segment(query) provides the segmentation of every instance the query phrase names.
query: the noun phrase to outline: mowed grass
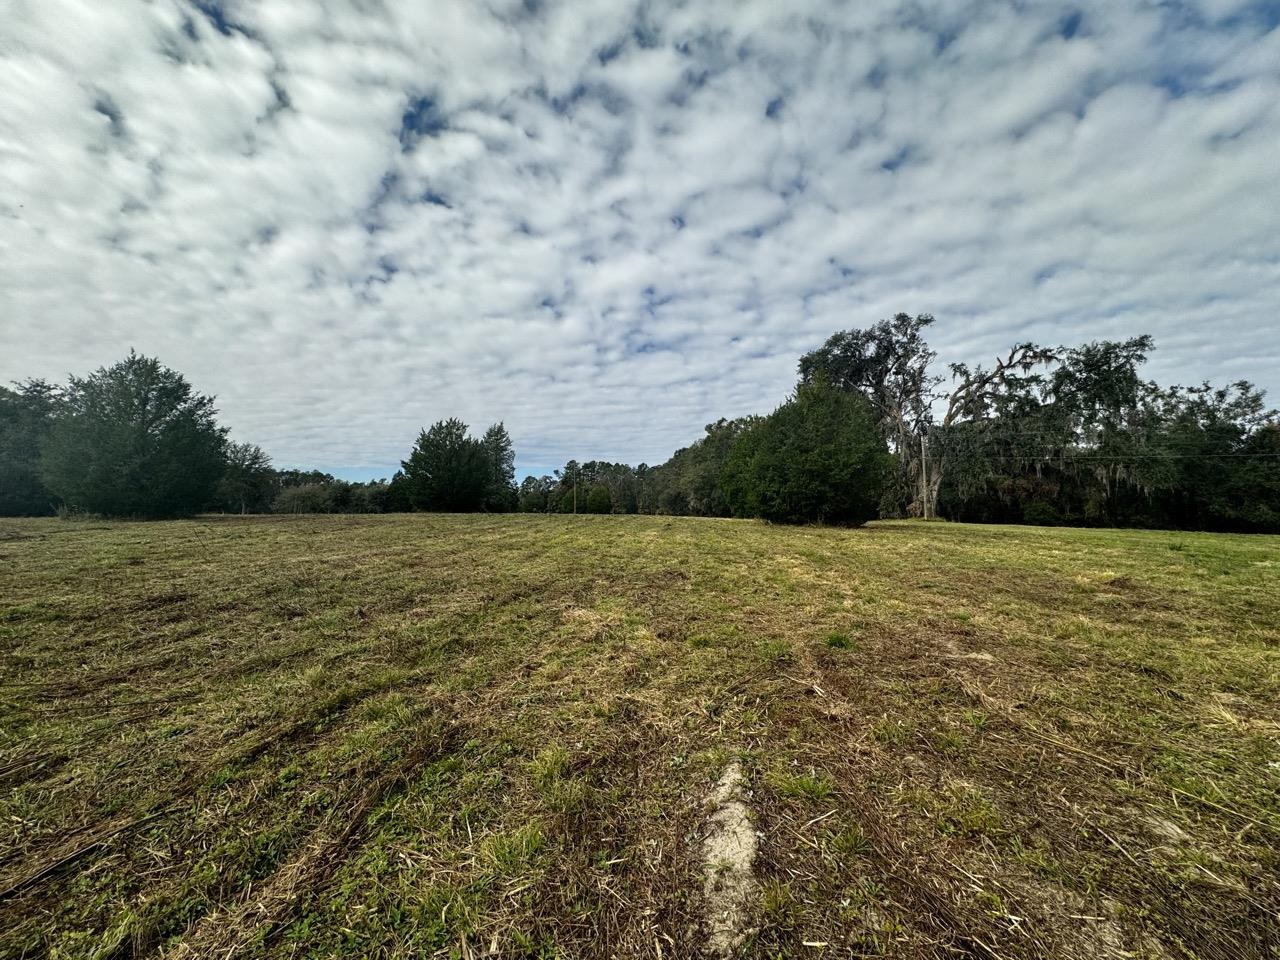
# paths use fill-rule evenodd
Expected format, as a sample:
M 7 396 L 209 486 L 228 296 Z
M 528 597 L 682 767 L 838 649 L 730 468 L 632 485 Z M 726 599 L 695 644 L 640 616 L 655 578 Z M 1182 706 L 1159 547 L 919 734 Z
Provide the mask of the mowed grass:
M 741 950 L 746 957 L 1279 957 L 1280 943 L 1280 538 L 889 523 L 846 531 L 670 517 L 419 516 L 213 519 L 168 523 L 0 521 L 0 957 L 691 957 L 702 949 L 702 837 L 708 792 L 730 759 L 740 759 L 759 836 L 757 929 Z

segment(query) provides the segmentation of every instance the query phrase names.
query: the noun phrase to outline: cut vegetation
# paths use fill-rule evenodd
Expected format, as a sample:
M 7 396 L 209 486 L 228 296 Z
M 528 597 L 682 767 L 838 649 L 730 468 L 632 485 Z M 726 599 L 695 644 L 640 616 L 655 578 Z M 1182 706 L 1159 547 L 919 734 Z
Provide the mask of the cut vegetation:
M 411 516 L 233 518 L 161 523 L 0 521 L 0 957 L 649 957 L 1268 958 L 1280 955 L 1280 538 L 888 523 L 851 531 L 671 517 Z

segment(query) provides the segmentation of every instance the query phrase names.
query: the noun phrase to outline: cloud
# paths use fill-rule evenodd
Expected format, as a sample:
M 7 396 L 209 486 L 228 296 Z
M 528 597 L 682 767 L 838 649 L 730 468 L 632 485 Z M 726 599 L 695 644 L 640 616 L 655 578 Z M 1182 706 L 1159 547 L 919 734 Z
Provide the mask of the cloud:
M 661 461 L 718 417 L 771 410 L 793 383 L 796 357 L 838 330 L 902 310 L 936 314 L 934 342 L 945 360 L 983 361 L 1017 338 L 1060 343 L 1152 332 L 1159 344 L 1149 372 L 1166 381 L 1249 378 L 1277 393 L 1280 194 L 1273 187 L 1280 125 L 1280 38 L 1274 4 L 1228 0 L 1150 4 L 1011 5 L 989 1 L 625 3 L 242 0 L 17 0 L 0 41 L 0 378 L 60 377 L 114 361 L 131 346 L 160 357 L 218 400 L 236 437 L 261 443 L 283 464 L 393 469 L 422 425 L 457 414 L 478 428 L 502 418 L 514 435 L 522 468 L 549 468 L 571 457 Z

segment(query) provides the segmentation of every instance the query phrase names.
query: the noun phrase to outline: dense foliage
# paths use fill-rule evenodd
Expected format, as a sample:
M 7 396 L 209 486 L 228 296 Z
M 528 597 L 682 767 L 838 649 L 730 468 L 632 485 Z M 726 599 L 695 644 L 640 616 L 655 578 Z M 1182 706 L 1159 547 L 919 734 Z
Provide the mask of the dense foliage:
M 772 414 L 712 422 L 701 437 L 658 466 L 571 460 L 561 469 L 516 483 L 514 446 L 502 422 L 476 438 L 459 419 L 444 419 L 423 430 L 393 478 L 355 483 L 315 470 L 276 469 L 260 446 L 229 442 L 209 397 L 197 394 L 181 375 L 137 354 L 62 387 L 34 379 L 0 390 L 0 515 L 42 515 L 58 510 L 138 517 L 178 516 L 204 510 L 240 513 L 371 513 L 410 511 L 659 514 L 762 518 L 773 522 L 855 524 L 877 517 L 916 516 L 978 521 L 1280 532 L 1280 418 L 1251 383 L 1162 387 L 1141 376 L 1154 342 L 1146 336 L 1067 347 L 1017 343 L 988 367 L 949 363 L 950 382 L 936 372 L 938 358 L 925 339 L 933 317 L 900 314 L 867 327 L 839 332 L 800 359 L 796 392 Z
M 506 511 L 515 507 L 514 453 L 510 437 L 501 423 L 491 426 L 482 439 L 469 437 L 467 424 L 452 417 L 422 431 L 408 459 L 401 463 L 410 505 L 416 509 L 447 512 Z
M 880 436 L 870 403 L 860 394 L 839 391 L 820 380 L 799 386 L 794 396 L 772 414 L 744 432 L 732 448 L 719 485 L 734 515 L 784 523 L 827 523 L 859 525 L 877 516 L 877 506 L 891 460 L 884 439 Z
M 276 475 L 271 466 L 271 461 L 266 452 L 256 445 L 245 443 L 230 443 L 227 448 L 223 473 L 216 492 L 216 504 L 229 512 L 258 513 L 269 511 L 276 491 Z
M 213 398 L 195 393 L 185 378 L 154 360 L 133 353 L 118 363 L 82 378 L 72 377 L 40 450 L 40 476 L 47 490 L 70 509 L 115 516 L 164 517 L 194 513 L 209 502 L 224 472 L 227 432 L 216 424 Z
M 878 483 L 868 469 L 857 490 L 878 495 L 877 515 L 1046 524 L 1145 526 L 1248 531 L 1280 531 L 1280 420 L 1250 383 L 1161 387 L 1140 375 L 1154 342 L 1147 336 L 1061 348 L 1020 342 L 986 368 L 950 363 L 951 382 L 934 372 L 937 357 L 925 338 L 933 317 L 901 314 L 867 328 L 839 332 L 799 361 L 801 391 L 773 415 L 708 424 L 705 436 L 657 466 L 571 461 L 552 475 L 526 478 L 520 486 L 520 510 L 540 512 L 587 512 L 586 491 L 607 487 L 614 512 L 715 516 L 757 516 L 780 521 L 854 522 L 871 515 L 865 507 L 847 513 L 831 481 L 856 475 L 820 430 L 823 405 L 801 402 L 805 387 L 825 384 L 865 409 L 879 438 L 891 453 Z M 832 468 L 826 480 L 817 480 L 816 464 Z M 766 453 L 756 450 L 762 436 L 771 438 Z
M 16 390 L 0 387 L 0 516 L 42 515 L 50 513 L 56 505 L 56 499 L 45 486 L 40 472 L 40 454 L 55 419 L 62 409 L 63 395 L 59 388 L 39 380 L 29 380 L 21 384 L 15 384 Z
M 0 390 L 0 516 L 47 515 L 56 511 L 117 517 L 151 518 L 190 515 L 203 510 L 240 513 L 378 513 L 416 509 L 508 511 L 518 507 L 513 442 L 502 423 L 494 424 L 480 440 L 466 437 L 466 426 L 457 420 L 442 421 L 423 433 L 404 466 L 390 481 L 349 482 L 317 470 L 275 469 L 268 454 L 255 444 L 228 442 L 227 429 L 217 423 L 213 397 L 197 394 L 184 378 L 155 359 L 131 353 L 124 360 L 60 387 L 34 379 Z
M 800 361 L 802 380 L 820 376 L 871 399 L 881 417 L 881 431 L 897 454 L 900 471 L 882 506 L 882 514 L 1009 522 L 1172 527 L 1248 531 L 1280 530 L 1280 457 L 1275 456 L 1280 421 L 1253 384 L 1242 381 L 1220 389 L 1208 385 L 1163 387 L 1142 377 L 1141 368 L 1155 345 L 1149 336 L 1061 348 L 1019 343 L 989 368 L 951 363 L 952 385 L 942 389 L 942 378 L 928 372 L 935 356 L 922 338 L 933 317 L 898 315 L 867 330 L 839 333 Z

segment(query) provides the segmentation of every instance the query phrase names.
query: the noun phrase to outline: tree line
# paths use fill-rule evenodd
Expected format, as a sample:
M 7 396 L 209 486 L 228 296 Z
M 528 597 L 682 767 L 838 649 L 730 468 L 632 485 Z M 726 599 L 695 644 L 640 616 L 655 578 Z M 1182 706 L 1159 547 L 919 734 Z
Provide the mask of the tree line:
M 925 337 L 934 318 L 901 313 L 865 328 L 842 331 L 799 359 L 797 387 L 772 413 L 710 423 L 702 437 L 657 466 L 570 460 L 562 469 L 515 484 L 513 441 L 500 421 L 475 438 L 460 419 L 444 419 L 423 430 L 391 479 L 352 484 L 319 471 L 277 470 L 259 446 L 230 442 L 213 402 L 157 360 L 136 355 L 61 386 L 34 379 L 0 391 L 0 515 L 39 515 L 58 511 L 132 517 L 171 517 L 207 510 L 243 513 L 375 513 L 417 510 L 565 513 L 635 513 L 758 518 L 774 522 L 856 524 L 878 517 L 918 517 L 993 522 L 1164 527 L 1240 531 L 1280 531 L 1280 418 L 1253 384 L 1161 386 L 1141 375 L 1154 343 L 1149 336 L 1068 346 L 1017 343 L 987 367 L 950 363 L 943 377 Z
M 868 328 L 839 333 L 800 360 L 801 380 L 821 379 L 868 397 L 895 452 L 898 467 L 881 504 L 882 515 L 940 516 L 962 520 L 1255 531 L 1280 531 L 1280 417 L 1266 406 L 1264 393 L 1246 380 L 1215 388 L 1209 383 L 1164 387 L 1142 376 L 1142 369 L 1155 345 L 1150 335 L 1067 347 L 1018 342 L 988 368 L 949 363 L 950 379 L 932 373 L 935 356 L 923 336 L 934 318 L 901 314 Z
M 837 390 L 825 382 L 803 383 L 771 415 L 718 421 L 707 427 L 704 438 L 676 452 L 668 462 L 655 466 L 572 460 L 551 475 L 524 478 L 519 490 L 519 508 L 526 512 L 573 513 L 635 513 L 754 518 L 783 523 L 860 524 L 877 517 L 881 493 L 895 462 L 879 432 L 871 405 L 860 394 Z
M 871 516 L 941 518 L 976 522 L 1152 527 L 1250 532 L 1280 532 L 1280 418 L 1253 384 L 1161 386 L 1141 374 L 1155 343 L 1150 336 L 1062 347 L 1018 342 L 986 367 L 949 363 L 941 376 L 926 336 L 934 317 L 901 313 L 868 327 L 838 332 L 799 360 L 797 390 L 774 414 L 710 423 L 703 437 L 659 466 L 571 462 L 551 475 L 524 480 L 519 493 L 521 510 L 572 512 L 574 490 L 587 491 L 577 510 L 752 517 L 798 522 L 858 522 Z M 871 430 L 881 445 L 871 459 L 846 459 Z
M 120 362 L 58 386 L 36 378 L 0 390 L 0 516 L 35 516 L 59 513 L 141 518 L 180 517 L 206 511 L 245 513 L 373 513 L 416 510 L 513 510 L 517 504 L 512 440 L 501 423 L 493 424 L 480 439 L 469 436 L 465 424 L 451 418 L 422 431 L 408 458 L 392 479 L 353 484 L 317 470 L 275 469 L 268 454 L 255 444 L 230 442 L 228 428 L 219 424 L 213 397 L 197 393 L 181 374 L 133 351 Z

